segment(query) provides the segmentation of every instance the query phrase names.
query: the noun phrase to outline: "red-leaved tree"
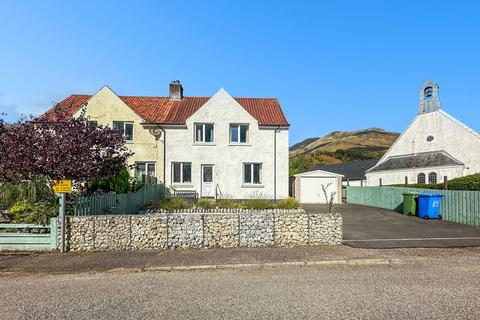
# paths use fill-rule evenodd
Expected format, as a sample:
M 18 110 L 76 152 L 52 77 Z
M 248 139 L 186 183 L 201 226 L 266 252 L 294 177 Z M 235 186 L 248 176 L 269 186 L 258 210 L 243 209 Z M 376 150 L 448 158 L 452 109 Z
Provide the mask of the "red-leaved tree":
M 115 174 L 127 165 L 127 160 L 132 154 L 127 148 L 123 137 L 119 132 L 111 128 L 98 125 L 89 121 L 83 114 L 79 117 L 75 118 L 62 115 L 58 112 L 54 122 L 47 119 L 39 119 L 35 121 L 27 121 L 23 120 L 9 125 L 0 119 L 0 182 L 16 182 L 34 179 L 40 175 L 49 179 L 72 179 L 78 181 L 100 178 Z

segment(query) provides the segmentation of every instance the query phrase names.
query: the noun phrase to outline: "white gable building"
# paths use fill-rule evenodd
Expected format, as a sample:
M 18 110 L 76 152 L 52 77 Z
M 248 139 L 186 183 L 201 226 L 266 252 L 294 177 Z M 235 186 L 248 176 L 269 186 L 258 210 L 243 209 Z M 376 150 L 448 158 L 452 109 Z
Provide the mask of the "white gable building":
M 280 199 L 288 197 L 288 124 L 277 125 L 259 122 L 260 115 L 254 116 L 250 113 L 234 98 L 229 95 L 224 89 L 220 90 L 185 120 L 184 124 L 178 125 L 164 125 L 166 141 L 165 150 L 165 161 L 166 165 L 165 180 L 167 185 L 177 191 L 196 191 L 200 197 L 243 199 L 256 198 Z M 263 115 L 270 119 L 273 113 Z
M 441 109 L 438 85 L 428 80 L 421 89 L 418 114 L 410 125 L 375 166 L 367 171 L 366 177 L 368 186 L 382 185 L 423 183 L 438 183 L 455 178 L 480 172 L 480 135 Z

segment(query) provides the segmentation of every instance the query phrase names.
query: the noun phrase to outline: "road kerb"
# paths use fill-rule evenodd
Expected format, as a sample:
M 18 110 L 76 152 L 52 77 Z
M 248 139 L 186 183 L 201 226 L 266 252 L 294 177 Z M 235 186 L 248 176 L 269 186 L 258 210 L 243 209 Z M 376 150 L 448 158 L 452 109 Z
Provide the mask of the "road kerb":
M 312 261 L 308 261 L 304 264 L 307 266 L 313 266 L 332 265 L 345 265 L 349 262 L 345 259 L 338 259 L 336 260 L 328 260 Z
M 369 259 L 350 259 L 348 260 L 348 264 L 354 266 L 374 265 L 386 265 L 390 264 L 390 261 L 388 259 L 378 258 L 371 258 Z
M 140 268 L 126 268 L 120 267 L 107 270 L 99 270 L 94 272 L 119 273 L 153 272 L 191 271 L 226 270 L 235 270 L 258 269 L 282 267 L 327 266 L 345 265 L 352 266 L 386 265 L 395 265 L 411 263 L 415 263 L 417 261 L 408 261 L 397 258 L 358 258 L 354 259 L 341 259 L 325 260 L 303 261 L 290 261 L 280 262 L 258 263 L 223 264 L 215 265 L 169 266 L 147 266 Z M 5 270 L 0 272 L 1 275 L 6 275 L 18 273 L 31 273 L 27 271 L 18 270 Z M 86 270 L 83 272 L 92 272 L 92 270 Z M 83 273 L 81 271 L 74 273 Z
M 188 271 L 224 269 L 257 269 L 281 267 L 292 267 L 315 266 L 323 266 L 346 265 L 356 266 L 379 265 L 385 265 L 402 264 L 406 262 L 401 259 L 386 259 L 382 258 L 380 259 L 343 259 L 329 260 L 307 261 L 274 262 L 272 263 L 253 263 L 233 264 L 211 265 L 183 266 L 161 267 L 150 266 L 143 268 L 143 271 L 149 272 L 162 271 Z

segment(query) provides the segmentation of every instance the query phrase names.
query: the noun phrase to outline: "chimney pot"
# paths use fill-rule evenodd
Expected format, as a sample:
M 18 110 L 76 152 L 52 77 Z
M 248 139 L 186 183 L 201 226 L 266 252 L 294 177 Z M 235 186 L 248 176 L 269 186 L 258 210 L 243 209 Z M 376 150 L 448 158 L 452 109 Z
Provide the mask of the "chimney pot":
M 169 99 L 174 100 L 181 100 L 183 97 L 183 88 L 179 80 L 172 80 L 169 86 Z

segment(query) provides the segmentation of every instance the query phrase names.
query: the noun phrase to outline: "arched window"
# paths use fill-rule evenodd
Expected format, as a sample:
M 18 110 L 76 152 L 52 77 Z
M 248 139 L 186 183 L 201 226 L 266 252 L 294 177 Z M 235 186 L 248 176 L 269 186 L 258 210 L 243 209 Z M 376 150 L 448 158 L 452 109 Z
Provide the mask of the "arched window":
M 417 183 L 420 184 L 425 184 L 426 182 L 426 175 L 423 173 L 419 173 L 417 177 Z
M 437 182 L 437 174 L 435 172 L 431 172 L 430 174 L 429 172 L 428 181 L 429 179 L 429 184 L 436 184 Z

